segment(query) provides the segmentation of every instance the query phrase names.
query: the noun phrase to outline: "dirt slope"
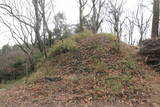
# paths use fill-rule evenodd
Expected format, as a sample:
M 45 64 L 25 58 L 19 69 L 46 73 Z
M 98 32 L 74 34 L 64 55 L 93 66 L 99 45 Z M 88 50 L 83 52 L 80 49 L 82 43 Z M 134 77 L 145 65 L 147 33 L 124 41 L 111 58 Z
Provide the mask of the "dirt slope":
M 160 93 L 159 91 L 160 87 L 160 75 L 144 64 L 142 58 L 136 52 L 134 47 L 130 47 L 123 43 L 121 43 L 121 48 L 120 52 L 117 52 L 116 43 L 116 39 L 110 35 L 102 34 L 98 34 L 100 35 L 88 36 L 82 39 L 76 40 L 76 51 L 72 51 L 66 50 L 61 53 L 57 55 L 55 54 L 48 59 L 44 62 L 39 65 L 39 70 L 28 78 L 29 83 L 23 85 L 17 86 L 11 89 L 4 90 L 0 90 L 0 107 L 54 107 L 82 107 L 86 106 L 88 107 L 92 106 L 99 107 L 160 107 Z

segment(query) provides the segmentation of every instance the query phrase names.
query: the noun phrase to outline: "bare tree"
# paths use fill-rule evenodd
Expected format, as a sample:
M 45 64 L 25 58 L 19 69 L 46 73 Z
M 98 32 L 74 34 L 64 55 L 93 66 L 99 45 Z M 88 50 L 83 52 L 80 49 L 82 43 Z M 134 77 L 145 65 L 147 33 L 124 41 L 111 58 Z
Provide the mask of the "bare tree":
M 116 0 L 109 0 L 108 4 L 107 5 L 108 12 L 107 15 L 106 20 L 111 26 L 114 32 L 114 33 L 117 37 L 118 43 L 120 43 L 120 41 L 122 34 L 124 25 L 126 18 L 127 17 L 123 17 L 124 10 L 123 9 L 124 6 L 126 2 L 125 0 L 120 0 L 122 1 Z M 118 51 L 120 48 L 120 44 L 118 44 Z
M 144 10 L 143 0 L 142 0 L 138 6 L 136 12 L 135 16 L 134 17 L 135 20 L 134 23 L 137 27 L 140 35 L 139 44 L 140 46 L 143 40 L 144 40 L 147 33 L 149 29 L 150 22 L 151 16 L 147 18 L 145 17 Z
M 0 18 L 1 23 L 7 27 L 10 34 L 15 41 L 23 52 L 26 54 L 29 64 L 29 68 L 31 68 L 34 72 L 34 67 L 35 61 L 34 59 L 35 51 L 38 48 L 41 53 L 43 53 L 44 56 L 47 57 L 45 39 L 49 37 L 48 36 L 50 33 L 52 37 L 51 27 L 49 30 L 49 26 L 48 22 L 51 21 L 52 23 L 53 15 L 53 6 L 53 0 L 48 0 L 47 4 L 45 1 L 46 0 L 18 0 L 2 0 L 0 3 L 0 10 L 3 15 Z
M 53 42 L 52 38 L 53 40 L 53 31 L 49 28 L 48 24 L 49 26 L 48 21 L 50 17 L 52 13 L 53 15 L 53 9 L 49 9 L 49 8 L 53 8 L 53 1 L 50 1 L 49 4 L 51 4 L 47 10 L 46 7 L 46 0 L 40 0 L 40 2 L 39 2 L 41 14 L 43 26 L 43 33 L 42 34 L 44 38 L 44 42 L 46 42 L 47 41 L 47 37 L 45 36 L 49 36 L 48 37 L 48 44 L 50 48 L 53 43 L 52 40 Z M 46 19 L 46 15 L 48 12 L 48 16 Z M 53 18 L 52 22 L 54 20 Z M 46 44 L 47 44 L 47 43 L 43 43 Z
M 88 0 L 78 0 L 79 8 L 79 32 L 80 32 L 84 31 L 84 17 L 85 19 L 84 11 L 87 4 Z
M 55 28 L 53 29 L 53 33 L 55 37 L 56 40 L 60 40 L 62 37 L 64 33 L 65 28 L 67 30 L 66 26 L 67 27 L 66 19 L 64 13 L 58 12 L 60 13 L 57 13 L 54 17 L 54 22 Z
M 134 45 L 135 40 L 134 42 L 133 37 L 133 35 L 135 26 L 134 22 L 134 20 L 135 22 L 134 17 L 128 17 L 127 20 L 128 18 L 127 22 L 128 21 L 125 25 L 125 27 L 128 33 L 127 32 L 128 38 L 128 44 L 133 45 Z
M 42 17 L 41 16 L 39 6 L 39 1 L 37 0 L 32 0 L 32 2 L 34 7 L 35 15 L 35 21 L 34 28 L 36 39 L 37 39 L 39 48 L 41 52 L 45 51 L 42 49 L 44 49 L 43 42 L 42 42 L 40 34 L 41 24 Z
M 153 0 L 153 14 L 152 27 L 151 37 L 152 39 L 156 39 L 158 36 L 159 20 L 159 2 L 160 4 L 159 0 Z
M 105 16 L 104 12 L 105 0 L 89 0 L 83 1 L 85 0 L 79 0 L 79 4 L 81 4 L 80 7 L 80 20 L 79 18 L 80 22 L 79 27 L 80 31 L 83 31 L 85 29 L 91 30 L 93 33 L 97 33 L 100 28 L 102 23 Z M 84 11 L 86 7 L 89 10 L 88 13 L 85 11 L 86 13 L 84 16 Z M 84 4 L 83 6 L 81 5 Z
M 17 47 L 18 45 L 20 49 L 24 52 L 28 59 L 26 60 L 29 62 L 29 66 L 28 66 L 33 72 L 35 69 L 35 62 L 33 58 L 34 53 L 34 49 L 32 45 L 29 43 L 29 39 L 32 39 L 29 37 L 33 35 L 29 35 L 29 28 L 25 27 L 27 26 L 22 26 L 22 23 L 18 23 L 20 24 L 18 25 L 13 24 L 15 23 L 13 19 L 13 23 L 10 23 L 5 20 L 1 17 L 0 16 L 1 22 L 2 23 L 9 29 L 11 35 L 17 44 Z M 25 71 L 28 72 L 28 71 L 29 70 Z M 25 36 L 20 36 L 23 35 Z
M 51 39 L 52 33 L 48 26 L 48 21 L 51 20 L 51 15 L 53 15 L 53 1 L 51 0 L 49 0 L 46 4 L 45 0 L 31 0 L 33 1 L 27 0 L 23 0 L 16 2 L 18 1 L 13 0 L 9 0 L 7 1 L 3 0 L 1 4 L 0 3 L 0 8 L 4 10 L 5 10 L 6 13 L 4 14 L 8 15 L 19 23 L 21 23 L 21 26 L 23 26 L 27 27 L 33 31 L 34 31 L 34 34 L 32 36 L 32 42 L 36 42 L 33 44 L 38 45 L 38 48 L 40 51 L 42 53 L 47 57 L 46 51 L 45 40 L 47 36 Z M 30 7 L 29 9 L 24 7 L 28 7 L 26 6 Z M 49 44 L 51 45 L 51 41 Z M 19 4 L 16 3 L 20 2 L 19 3 Z M 25 35 L 20 35 L 23 36 Z M 34 13 L 33 11 L 34 9 Z
M 97 33 L 99 29 L 100 28 L 104 18 L 104 14 L 103 9 L 105 5 L 105 0 L 91 0 L 91 4 L 92 4 L 91 8 L 92 12 L 91 19 L 91 25 L 90 26 L 93 33 Z

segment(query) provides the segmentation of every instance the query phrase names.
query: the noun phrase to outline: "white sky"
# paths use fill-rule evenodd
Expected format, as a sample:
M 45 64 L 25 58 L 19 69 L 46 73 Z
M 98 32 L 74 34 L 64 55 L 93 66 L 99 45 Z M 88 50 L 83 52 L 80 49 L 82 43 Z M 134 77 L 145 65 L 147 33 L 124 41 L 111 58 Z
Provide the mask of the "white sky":
M 66 17 L 68 21 L 68 22 L 73 24 L 78 23 L 78 19 L 79 15 L 78 17 L 79 14 L 77 0 L 54 0 L 55 2 L 55 13 L 60 12 L 58 11 L 63 12 L 64 12 Z M 10 41 L 13 39 L 8 35 L 6 35 L 4 28 L 0 23 L 0 47 L 1 47 L 6 44 Z M 127 9 L 126 13 L 128 10 L 128 14 L 131 11 L 135 10 L 137 5 L 137 3 L 141 0 L 128 0 L 125 6 L 126 11 Z M 151 7 L 151 0 L 143 0 L 147 3 L 146 5 Z M 151 14 L 150 12 L 146 12 L 146 15 L 150 15 Z M 136 39 L 138 37 L 137 35 Z M 12 43 L 11 41 L 10 43 Z

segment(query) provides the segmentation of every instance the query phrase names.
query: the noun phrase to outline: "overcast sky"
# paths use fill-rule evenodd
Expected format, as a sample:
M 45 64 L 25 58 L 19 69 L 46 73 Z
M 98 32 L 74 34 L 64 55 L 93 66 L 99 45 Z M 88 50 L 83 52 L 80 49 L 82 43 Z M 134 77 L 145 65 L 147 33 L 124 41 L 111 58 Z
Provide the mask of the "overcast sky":
M 55 2 L 55 13 L 60 12 L 58 11 L 63 12 L 64 12 L 67 19 L 69 23 L 74 23 L 72 24 L 78 23 L 78 14 L 79 16 L 78 5 L 76 1 L 78 0 L 54 0 Z M 2 25 L 1 23 L 0 28 L 0 47 L 1 47 L 6 44 L 8 43 L 13 44 L 12 39 L 8 34 L 9 33 L 5 33 L 5 31 L 6 31 Z M 125 5 L 126 14 L 128 11 L 128 13 L 134 10 L 135 10 L 137 5 L 140 0 L 127 0 L 127 3 Z M 151 8 L 151 0 L 143 0 L 145 1 L 147 6 L 150 8 Z M 146 17 L 151 14 L 148 10 L 145 14 L 146 14 Z M 138 37 L 137 35 L 136 38 Z

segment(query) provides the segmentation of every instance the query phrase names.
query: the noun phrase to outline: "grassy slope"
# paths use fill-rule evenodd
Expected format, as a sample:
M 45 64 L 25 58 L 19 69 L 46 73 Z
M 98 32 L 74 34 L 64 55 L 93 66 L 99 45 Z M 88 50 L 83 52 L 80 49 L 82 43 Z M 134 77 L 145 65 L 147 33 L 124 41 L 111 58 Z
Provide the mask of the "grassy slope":
M 73 104 L 84 104 L 100 100 L 101 101 L 106 100 L 104 101 L 110 102 L 123 101 L 128 102 L 132 104 L 140 104 L 144 99 L 149 97 L 148 93 L 149 91 L 148 85 L 146 81 L 148 81 L 150 76 L 145 72 L 151 70 L 147 67 L 143 67 L 143 63 L 138 62 L 135 58 L 134 49 L 124 43 L 121 43 L 121 48 L 119 52 L 117 50 L 117 44 L 116 39 L 113 35 L 109 34 L 93 34 L 89 32 L 78 34 L 70 37 L 63 41 L 61 41 L 54 45 L 50 50 L 48 54 L 49 58 L 44 61 L 40 62 L 37 66 L 39 68 L 37 72 L 32 74 L 27 80 L 30 84 L 28 85 L 14 90 L 20 90 L 17 94 L 9 95 L 11 98 L 10 102 L 14 102 L 15 98 L 19 95 L 26 99 L 24 104 L 34 104 L 41 105 L 40 103 L 52 105 Z M 52 78 L 52 79 L 56 77 L 61 78 L 60 81 L 53 82 L 46 79 L 46 77 Z M 19 104 L 23 105 L 20 99 Z M 25 94 L 27 94 L 30 93 L 26 98 Z

